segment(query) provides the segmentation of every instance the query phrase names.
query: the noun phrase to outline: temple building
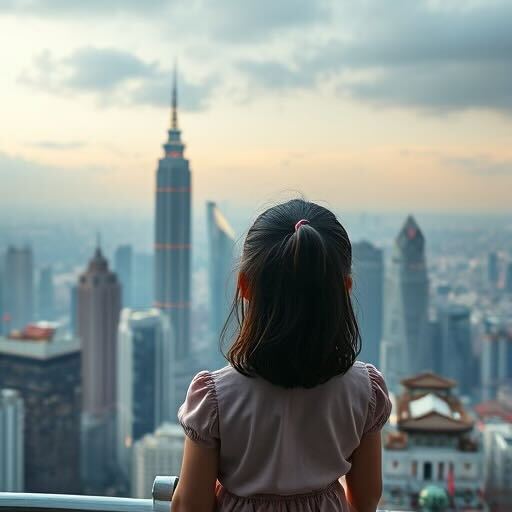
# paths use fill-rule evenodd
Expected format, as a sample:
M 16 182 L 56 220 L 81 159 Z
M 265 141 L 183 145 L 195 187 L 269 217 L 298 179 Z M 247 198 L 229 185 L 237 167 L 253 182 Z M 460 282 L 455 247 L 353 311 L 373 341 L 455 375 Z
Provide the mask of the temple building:
M 425 495 L 425 491 L 428 487 L 430 496 L 434 486 L 445 492 L 449 500 L 448 510 L 467 511 L 481 508 L 482 504 L 481 492 L 483 487 L 483 453 L 473 419 L 464 408 L 454 390 L 456 382 L 431 373 L 424 373 L 402 380 L 403 393 L 398 396 L 395 410 L 396 418 L 396 427 L 384 433 L 383 472 L 384 492 L 381 507 L 397 510 L 409 510 L 416 509 Z

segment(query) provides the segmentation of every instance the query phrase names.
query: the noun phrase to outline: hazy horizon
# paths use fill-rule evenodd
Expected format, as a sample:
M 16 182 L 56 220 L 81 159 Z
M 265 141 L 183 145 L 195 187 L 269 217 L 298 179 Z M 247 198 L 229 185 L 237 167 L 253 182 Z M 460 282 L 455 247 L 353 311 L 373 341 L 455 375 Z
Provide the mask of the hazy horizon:
M 4 79 L 0 85 L 5 130 L 0 141 L 0 198 L 3 212 L 116 212 L 138 211 L 147 216 L 152 215 L 156 169 L 169 121 L 169 93 L 174 58 L 179 60 L 179 121 L 191 166 L 195 205 L 209 199 L 255 208 L 285 191 L 299 190 L 309 198 L 353 211 L 422 211 L 487 213 L 511 212 L 509 191 L 512 187 L 512 78 L 504 71 L 511 63 L 512 34 L 506 23 L 512 13 L 512 4 L 502 1 L 430 1 L 356 4 L 323 0 L 250 4 L 243 8 L 236 2 L 223 0 L 213 5 L 206 2 L 126 1 L 57 2 L 36 0 L 1 3 L 0 28 L 10 44 L 0 47 Z

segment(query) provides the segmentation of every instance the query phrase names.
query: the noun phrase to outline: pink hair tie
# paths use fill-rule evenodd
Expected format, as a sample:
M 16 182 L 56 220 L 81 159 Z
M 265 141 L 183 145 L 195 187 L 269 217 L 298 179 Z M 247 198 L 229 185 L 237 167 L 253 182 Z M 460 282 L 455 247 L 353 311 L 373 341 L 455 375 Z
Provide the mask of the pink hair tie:
M 302 226 L 310 223 L 309 220 L 305 219 L 300 219 L 295 225 L 295 231 L 296 231 Z

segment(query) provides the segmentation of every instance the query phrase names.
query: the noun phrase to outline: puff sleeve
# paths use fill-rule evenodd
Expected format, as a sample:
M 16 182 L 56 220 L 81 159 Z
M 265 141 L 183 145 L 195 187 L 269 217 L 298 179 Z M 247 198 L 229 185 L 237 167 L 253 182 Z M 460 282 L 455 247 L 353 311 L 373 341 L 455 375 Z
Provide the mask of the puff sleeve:
M 194 377 L 188 389 L 185 401 L 178 410 L 178 419 L 186 434 L 191 440 L 210 447 L 217 447 L 219 443 L 218 410 L 218 406 L 215 385 L 212 375 L 206 371 L 202 371 Z
M 371 364 L 367 364 L 366 367 L 370 381 L 370 396 L 368 413 L 364 429 L 364 434 L 380 431 L 390 416 L 392 405 L 388 394 L 388 390 L 382 374 Z

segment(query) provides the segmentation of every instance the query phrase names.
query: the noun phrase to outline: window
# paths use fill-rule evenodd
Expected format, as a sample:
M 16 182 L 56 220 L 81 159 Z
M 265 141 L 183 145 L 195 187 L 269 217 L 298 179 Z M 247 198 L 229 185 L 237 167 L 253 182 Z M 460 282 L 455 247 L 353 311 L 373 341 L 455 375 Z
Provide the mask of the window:
M 444 469 L 445 465 L 444 462 L 439 462 L 438 467 L 438 471 L 437 480 L 444 480 Z
M 432 463 L 430 462 L 425 462 L 424 465 L 424 474 L 423 479 L 426 481 L 431 481 L 432 479 Z

